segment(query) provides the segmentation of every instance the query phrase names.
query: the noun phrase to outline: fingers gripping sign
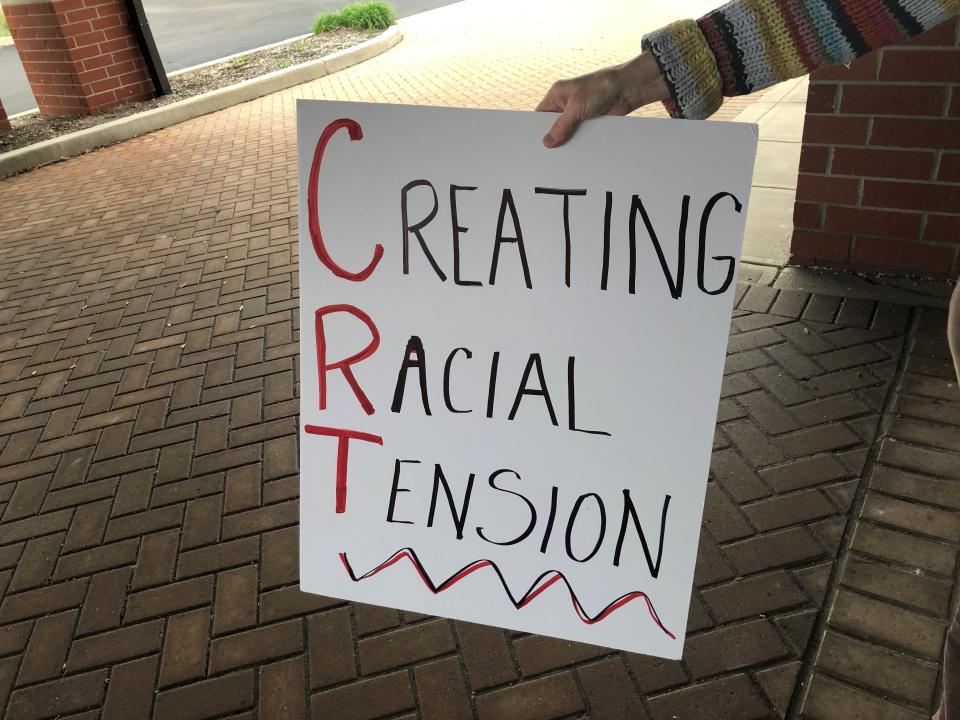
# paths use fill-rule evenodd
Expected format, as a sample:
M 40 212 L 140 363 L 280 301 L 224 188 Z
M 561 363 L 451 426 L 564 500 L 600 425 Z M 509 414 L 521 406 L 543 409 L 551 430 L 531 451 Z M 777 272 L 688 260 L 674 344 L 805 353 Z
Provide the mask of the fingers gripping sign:
M 605 115 L 623 116 L 647 104 L 668 99 L 669 93 L 653 58 L 645 53 L 634 60 L 619 66 L 608 68 L 572 79 L 555 82 L 535 110 L 545 112 L 559 112 L 559 116 L 543 139 L 543 144 L 549 148 L 559 147 L 569 141 L 580 125 L 586 120 Z
M 616 88 L 601 77 L 586 76 L 580 79 L 555 83 L 536 110 L 558 112 L 559 116 L 544 139 L 544 145 L 551 148 L 562 145 L 569 141 L 578 128 L 585 120 L 601 115 L 625 115 L 629 110 L 616 96 Z

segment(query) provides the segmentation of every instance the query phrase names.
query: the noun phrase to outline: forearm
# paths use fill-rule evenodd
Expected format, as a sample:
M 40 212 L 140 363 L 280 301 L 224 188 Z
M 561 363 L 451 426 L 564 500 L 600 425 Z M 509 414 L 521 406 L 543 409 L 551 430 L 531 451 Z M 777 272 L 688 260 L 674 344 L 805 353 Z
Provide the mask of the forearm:
M 631 111 L 654 102 L 664 102 L 669 100 L 670 94 L 659 69 L 652 55 L 644 53 L 628 62 L 612 68 L 615 80 L 619 84 L 625 104 Z
M 644 37 L 641 44 L 656 58 L 672 97 L 666 104 L 671 113 L 677 117 L 706 118 L 719 107 L 724 96 L 747 94 L 831 64 L 846 63 L 876 48 L 902 41 L 933 27 L 960 11 L 960 0 L 886 0 L 882 2 L 855 2 L 836 0 L 734 0 L 699 19 L 679 21 Z
M 960 282 L 958 282 L 951 297 L 948 315 L 947 336 L 956 375 L 960 382 Z

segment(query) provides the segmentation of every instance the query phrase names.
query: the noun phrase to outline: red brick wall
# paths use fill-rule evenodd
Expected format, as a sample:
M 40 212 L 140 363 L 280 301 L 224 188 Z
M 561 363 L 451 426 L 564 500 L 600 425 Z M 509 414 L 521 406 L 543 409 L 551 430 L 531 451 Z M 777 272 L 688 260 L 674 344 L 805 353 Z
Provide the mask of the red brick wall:
M 54 115 L 92 114 L 125 102 L 147 99 L 154 96 L 154 89 L 123 0 L 54 0 L 26 3 L 8 0 L 2 4 L 15 43 L 41 112 Z
M 957 251 L 960 246 L 960 45 L 956 20 L 948 21 L 903 46 L 881 49 L 845 67 L 827 68 L 812 74 L 807 104 L 790 260 L 793 264 L 826 266 L 860 271 L 918 274 L 931 277 L 956 275 L 960 268 Z
M 5 132 L 10 130 L 11 126 L 1 100 L 0 103 L 0 132 Z

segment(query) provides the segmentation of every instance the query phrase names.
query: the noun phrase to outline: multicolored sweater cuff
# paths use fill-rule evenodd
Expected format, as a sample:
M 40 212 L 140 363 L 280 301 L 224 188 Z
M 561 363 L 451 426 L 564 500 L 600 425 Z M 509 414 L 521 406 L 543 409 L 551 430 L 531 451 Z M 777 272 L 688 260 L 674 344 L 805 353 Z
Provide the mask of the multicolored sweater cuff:
M 713 52 L 697 24 L 692 20 L 682 20 L 671 24 L 642 38 L 642 49 L 654 56 L 672 98 L 664 103 L 670 114 L 678 118 L 703 119 L 715 112 L 723 102 L 722 81 Z
M 930 29 L 960 12 L 960 0 L 733 0 L 696 21 L 686 20 L 674 23 L 643 38 L 642 47 L 654 56 L 673 98 L 664 105 L 674 117 L 702 119 L 713 113 L 722 103 L 722 97 L 747 94 L 804 74 L 823 66 L 850 62 L 876 48 L 900 42 Z

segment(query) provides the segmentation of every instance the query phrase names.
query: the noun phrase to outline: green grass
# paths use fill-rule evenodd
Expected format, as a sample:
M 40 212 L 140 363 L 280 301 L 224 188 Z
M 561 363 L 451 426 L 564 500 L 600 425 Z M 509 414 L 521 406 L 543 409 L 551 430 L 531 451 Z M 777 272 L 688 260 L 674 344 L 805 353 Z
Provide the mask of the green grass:
M 231 66 L 235 69 L 241 69 L 248 65 L 252 58 L 249 54 L 245 54 L 237 57 L 230 61 Z
M 313 32 L 317 34 L 330 31 L 342 27 L 346 27 L 359 30 L 372 30 L 385 29 L 396 22 L 394 10 L 388 3 L 380 2 L 356 2 L 336 12 L 319 13 L 313 25 Z
M 6 20 L 2 12 L 0 12 L 0 36 L 8 36 L 11 34 Z

